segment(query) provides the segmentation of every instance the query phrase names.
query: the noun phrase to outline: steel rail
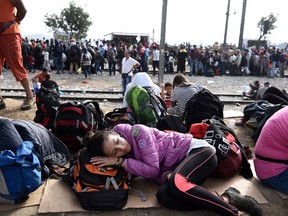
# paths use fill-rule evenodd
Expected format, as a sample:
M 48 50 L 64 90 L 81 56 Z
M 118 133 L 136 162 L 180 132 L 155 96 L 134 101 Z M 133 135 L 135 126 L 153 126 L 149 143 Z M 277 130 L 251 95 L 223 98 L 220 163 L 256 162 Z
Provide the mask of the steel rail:
M 60 90 L 61 92 L 66 93 L 76 93 L 93 94 L 122 94 L 122 92 L 121 91 L 105 90 L 88 90 L 82 89 L 84 90 L 76 89 L 63 89 L 65 90 Z M 238 93 L 239 94 L 231 93 L 214 93 L 215 95 L 219 97 L 223 96 L 234 97 L 241 97 L 242 95 Z M 4 92 L 24 92 L 24 89 L 18 88 L 2 88 L 0 89 Z
M 105 101 L 116 102 L 121 102 L 123 101 L 123 97 L 101 97 L 83 96 L 72 96 L 62 95 L 60 96 L 61 100 L 81 100 L 79 101 L 88 100 L 95 100 L 101 102 Z M 250 104 L 256 101 L 252 100 L 236 100 L 238 99 L 233 100 L 221 99 L 220 97 L 221 102 L 222 102 L 225 104 L 234 104 L 232 103 L 238 104 Z M 8 98 L 23 99 L 25 98 L 25 95 L 6 94 L 2 94 L 3 99 L 4 98 Z

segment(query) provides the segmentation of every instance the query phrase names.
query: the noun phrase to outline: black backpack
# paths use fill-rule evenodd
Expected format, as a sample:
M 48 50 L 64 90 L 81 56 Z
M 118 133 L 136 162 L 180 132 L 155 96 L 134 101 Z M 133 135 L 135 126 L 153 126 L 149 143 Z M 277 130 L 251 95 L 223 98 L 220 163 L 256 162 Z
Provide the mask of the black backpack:
M 162 117 L 164 117 L 167 113 L 167 106 L 165 102 L 160 96 L 155 93 L 151 87 L 144 87 L 148 93 L 148 94 L 150 98 L 150 102 L 153 107 L 154 107 L 158 120 Z
M 288 105 L 282 104 L 277 104 L 267 108 L 263 114 L 262 119 L 257 119 L 258 124 L 257 127 L 253 133 L 252 136 L 253 141 L 256 143 L 261 133 L 263 127 L 268 119 L 275 113 L 286 106 Z
M 79 150 L 73 168 L 69 169 L 73 172 L 72 174 L 73 188 L 76 195 L 77 196 L 82 207 L 87 210 L 113 210 L 122 209 L 125 205 L 127 201 L 128 197 L 128 175 L 124 169 L 124 168 L 115 166 L 107 167 L 99 167 L 94 165 L 90 163 L 91 156 L 90 152 L 88 152 L 86 148 Z
M 246 67 L 248 62 L 245 56 L 242 56 L 240 64 L 240 67 Z
M 104 128 L 104 120 L 103 113 L 100 108 L 97 102 L 90 102 L 92 101 L 82 102 L 73 101 L 71 102 L 62 103 L 56 115 L 55 122 L 55 133 L 58 138 L 65 144 L 66 144 L 70 152 L 73 153 L 77 151 L 82 148 L 82 140 L 87 131 L 91 131 Z
M 60 95 L 50 90 L 45 88 L 41 88 L 39 92 L 36 95 L 36 101 L 37 111 L 36 109 L 35 115 L 34 122 L 41 124 L 46 128 L 52 131 L 53 132 L 55 131 L 54 124 L 56 113 L 58 110 L 61 104 L 60 99 Z
M 202 120 L 211 118 L 215 115 L 222 119 L 223 119 L 224 114 L 223 116 L 224 104 L 220 101 L 219 97 L 210 92 L 208 89 L 202 88 L 202 89 L 192 96 L 192 98 L 187 102 L 183 116 L 183 120 L 185 124 L 188 131 L 189 131 L 191 124 L 195 123 L 199 123 L 203 121 Z
M 187 131 L 187 129 L 185 125 L 182 121 L 182 120 L 178 115 L 174 115 L 166 113 L 168 114 L 160 118 L 157 123 L 156 128 L 162 131 L 168 130 L 169 131 L 174 131 L 182 133 L 186 133 Z

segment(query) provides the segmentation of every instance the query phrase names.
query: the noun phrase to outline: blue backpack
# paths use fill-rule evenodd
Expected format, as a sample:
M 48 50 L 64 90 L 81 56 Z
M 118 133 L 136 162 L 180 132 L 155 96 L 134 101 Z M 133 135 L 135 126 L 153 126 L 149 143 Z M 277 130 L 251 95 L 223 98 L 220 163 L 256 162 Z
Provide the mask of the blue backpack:
M 18 146 L 15 152 L 9 150 L 5 150 L 1 151 L 0 156 L 0 203 L 5 203 L 16 204 L 24 201 L 28 199 L 28 194 L 34 191 L 42 184 L 41 177 L 41 165 L 39 160 L 37 156 L 33 152 L 33 143 L 29 141 L 25 141 Z

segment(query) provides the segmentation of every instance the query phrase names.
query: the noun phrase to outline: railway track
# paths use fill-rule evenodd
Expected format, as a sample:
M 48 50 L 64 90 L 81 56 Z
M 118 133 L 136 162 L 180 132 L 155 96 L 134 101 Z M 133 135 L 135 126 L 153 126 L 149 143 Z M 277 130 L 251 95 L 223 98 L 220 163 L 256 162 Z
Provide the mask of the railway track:
M 107 90 L 85 90 L 75 89 L 71 89 L 69 90 L 62 90 L 60 91 L 64 94 L 61 94 L 61 99 L 64 100 L 92 100 L 103 101 L 118 102 L 122 102 L 123 99 L 121 91 Z M 242 104 L 247 104 L 255 102 L 256 101 L 250 100 L 244 100 L 242 99 L 241 94 L 221 93 L 215 93 L 220 99 L 224 104 L 237 104 L 235 103 Z M 23 89 L 19 89 L 13 88 L 14 89 L 3 88 L 2 90 L 2 94 L 3 98 L 10 98 L 21 99 L 25 98 L 24 90 Z

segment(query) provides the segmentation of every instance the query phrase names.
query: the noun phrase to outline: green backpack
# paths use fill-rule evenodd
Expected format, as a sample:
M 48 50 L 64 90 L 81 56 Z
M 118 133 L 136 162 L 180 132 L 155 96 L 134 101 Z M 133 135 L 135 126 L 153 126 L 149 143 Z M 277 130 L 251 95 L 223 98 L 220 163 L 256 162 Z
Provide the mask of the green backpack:
M 160 97 L 150 91 L 150 89 L 147 90 L 141 86 L 135 85 L 129 89 L 126 95 L 126 100 L 129 107 L 131 108 L 136 119 L 136 123 L 143 124 L 150 127 L 156 127 L 156 125 L 158 121 L 158 119 L 164 115 L 166 111 L 166 107 L 163 107 L 164 102 L 160 102 L 163 101 Z M 154 101 L 157 100 L 157 102 Z

